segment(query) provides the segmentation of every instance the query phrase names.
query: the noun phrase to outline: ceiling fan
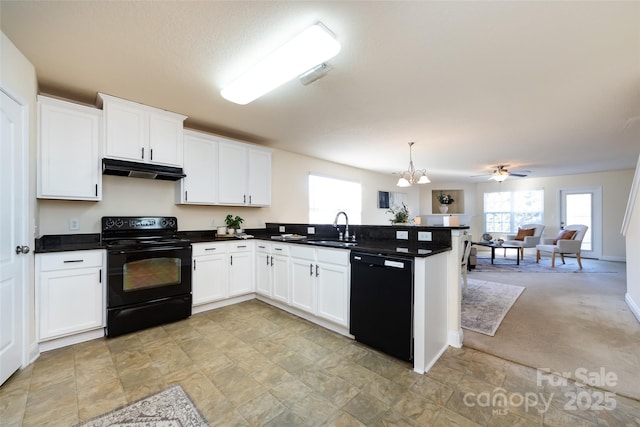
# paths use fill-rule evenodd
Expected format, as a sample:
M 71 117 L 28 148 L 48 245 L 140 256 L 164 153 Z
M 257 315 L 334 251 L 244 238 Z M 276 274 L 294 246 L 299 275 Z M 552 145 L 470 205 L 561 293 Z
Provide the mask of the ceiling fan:
M 520 177 L 526 177 L 531 171 L 526 170 L 514 172 L 509 171 L 507 168 L 510 165 L 498 165 L 493 168 L 492 172 L 487 174 L 479 175 L 473 177 L 485 176 L 489 176 L 488 179 L 493 180 L 498 182 L 502 182 L 506 180 L 509 176 Z

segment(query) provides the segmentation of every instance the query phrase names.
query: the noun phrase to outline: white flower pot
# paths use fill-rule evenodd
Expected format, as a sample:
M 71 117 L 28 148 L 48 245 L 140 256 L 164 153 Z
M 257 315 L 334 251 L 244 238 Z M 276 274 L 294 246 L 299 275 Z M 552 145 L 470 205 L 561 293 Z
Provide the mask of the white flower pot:
M 447 213 L 449 208 L 448 205 L 440 205 L 439 207 L 440 213 L 445 214 L 443 213 Z

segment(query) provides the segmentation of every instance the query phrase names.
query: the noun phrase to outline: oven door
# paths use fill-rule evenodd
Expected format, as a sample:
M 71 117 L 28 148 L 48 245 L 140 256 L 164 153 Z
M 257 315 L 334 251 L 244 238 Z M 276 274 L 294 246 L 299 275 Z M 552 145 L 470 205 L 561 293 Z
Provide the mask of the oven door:
M 107 256 L 108 272 L 108 293 L 107 304 L 108 308 L 118 307 L 170 297 L 182 295 L 187 295 L 191 293 L 191 246 L 185 247 L 175 247 L 161 247 L 138 250 L 117 250 L 109 251 Z

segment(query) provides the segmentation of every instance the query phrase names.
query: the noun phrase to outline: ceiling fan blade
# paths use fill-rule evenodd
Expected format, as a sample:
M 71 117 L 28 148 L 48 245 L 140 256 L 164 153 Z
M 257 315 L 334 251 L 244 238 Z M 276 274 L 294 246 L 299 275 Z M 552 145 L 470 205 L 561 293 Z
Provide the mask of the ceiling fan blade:
M 521 177 L 525 177 L 528 175 L 519 173 L 514 173 L 510 172 L 509 174 L 510 176 Z

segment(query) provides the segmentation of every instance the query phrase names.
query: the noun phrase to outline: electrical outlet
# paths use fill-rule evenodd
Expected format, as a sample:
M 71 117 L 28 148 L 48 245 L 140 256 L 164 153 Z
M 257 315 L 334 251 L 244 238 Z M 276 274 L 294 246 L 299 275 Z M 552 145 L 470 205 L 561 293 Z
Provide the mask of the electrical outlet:
M 420 231 L 418 233 L 418 241 L 432 241 L 432 232 Z
M 68 223 L 69 225 L 69 230 L 79 230 L 80 228 L 80 226 L 79 219 L 75 218 L 71 218 Z
M 315 227 L 307 227 L 307 234 L 311 235 L 315 234 Z
M 279 231 L 280 233 L 284 233 L 285 231 L 285 226 L 279 226 Z
M 408 231 L 396 231 L 396 239 L 403 240 L 408 240 Z

